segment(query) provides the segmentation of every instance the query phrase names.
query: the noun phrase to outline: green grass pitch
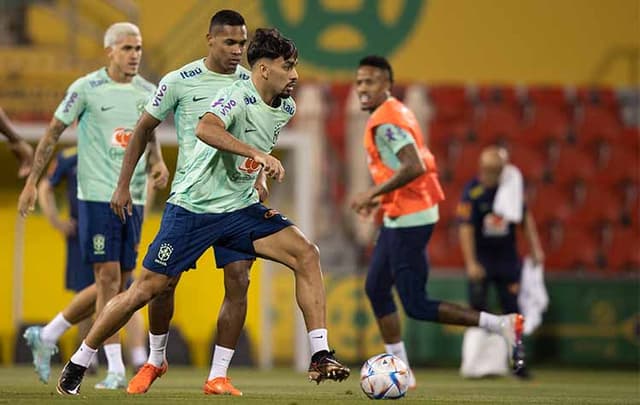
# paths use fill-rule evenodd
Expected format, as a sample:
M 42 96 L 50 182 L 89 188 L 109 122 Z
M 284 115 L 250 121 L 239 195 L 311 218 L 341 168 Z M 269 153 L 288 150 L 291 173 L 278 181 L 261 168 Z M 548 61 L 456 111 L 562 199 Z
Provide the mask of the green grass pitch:
M 64 403 L 85 404 L 151 404 L 156 405 L 181 403 L 252 404 L 282 404 L 291 405 L 316 404 L 327 405 L 372 403 L 361 392 L 358 382 L 358 369 L 347 381 L 340 383 L 328 382 L 317 385 L 307 381 L 305 375 L 285 369 L 265 372 L 250 369 L 234 368 L 230 374 L 235 385 L 244 392 L 243 398 L 205 396 L 202 392 L 202 386 L 209 370 L 190 368 L 172 367 L 164 377 L 158 380 L 146 395 L 131 396 L 123 392 L 98 391 L 92 388 L 99 377 L 88 376 L 83 383 L 80 397 L 62 397 L 55 392 L 55 379 L 59 376 L 60 366 L 54 366 L 50 385 L 42 385 L 30 367 L 0 368 L 0 404 L 60 404 Z M 404 403 L 473 404 L 640 404 L 640 378 L 637 371 L 619 371 L 551 369 L 537 369 L 533 381 L 523 382 L 510 378 L 500 378 L 484 380 L 465 380 L 459 377 L 455 369 L 448 368 L 417 369 L 418 388 L 400 401 Z

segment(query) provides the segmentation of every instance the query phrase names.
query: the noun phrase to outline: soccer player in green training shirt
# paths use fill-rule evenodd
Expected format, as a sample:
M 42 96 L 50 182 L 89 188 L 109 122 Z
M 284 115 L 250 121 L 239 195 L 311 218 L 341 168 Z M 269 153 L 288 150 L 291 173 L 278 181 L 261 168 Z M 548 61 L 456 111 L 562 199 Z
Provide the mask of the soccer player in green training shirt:
M 274 29 L 258 29 L 248 48 L 248 58 L 252 75 L 251 80 L 239 81 L 221 91 L 215 96 L 208 112 L 203 115 L 195 131 L 200 141 L 196 145 L 182 181 L 174 187 L 165 209 L 160 230 L 148 250 L 141 274 L 129 290 L 116 296 L 98 318 L 83 343 L 63 369 L 57 386 L 59 393 L 77 395 L 86 369 L 100 344 L 110 335 L 123 326 L 134 311 L 146 304 L 201 255 L 210 246 L 219 246 L 274 260 L 286 265 L 294 271 L 297 301 L 305 319 L 312 355 L 308 377 L 317 382 L 328 379 L 341 381 L 349 376 L 350 370 L 336 360 L 329 349 L 327 336 L 325 298 L 318 249 L 286 217 L 260 203 L 254 183 L 260 169 L 273 178 L 282 181 L 285 173 L 281 163 L 269 154 L 275 145 L 281 129 L 292 118 L 296 108 L 290 95 L 297 81 L 297 50 L 293 42 L 283 37 Z
M 244 19 L 240 14 L 232 10 L 221 10 L 212 16 L 207 36 L 209 52 L 206 58 L 196 60 L 166 75 L 160 82 L 156 94 L 148 103 L 142 116 L 135 129 L 125 156 L 118 185 L 112 199 L 112 206 L 116 213 L 121 213 L 131 198 L 129 191 L 129 182 L 136 163 L 143 152 L 149 136 L 170 111 L 174 112 L 179 149 L 176 173 L 173 182 L 174 188 L 184 180 L 187 165 L 193 157 L 193 150 L 197 141 L 195 130 L 201 116 L 209 109 L 211 97 L 221 89 L 238 80 L 249 80 L 250 72 L 239 64 L 247 43 L 247 32 Z M 255 256 L 217 246 L 215 250 L 215 261 L 218 268 L 224 268 L 225 297 L 219 312 L 215 346 L 208 380 L 214 381 L 208 385 L 212 394 L 241 394 L 227 381 L 227 370 L 243 327 L 247 309 L 247 292 L 249 284 L 249 272 Z M 147 364 L 129 381 L 127 392 L 133 394 L 146 393 L 153 382 L 167 371 L 166 350 L 170 322 L 173 311 L 175 283 L 170 288 L 151 301 L 148 307 L 149 315 L 149 356 Z M 265 176 L 261 173 L 255 185 L 263 201 L 267 193 Z M 196 265 L 194 260 L 185 270 Z
M 99 314 L 109 300 L 119 292 L 135 266 L 146 194 L 147 177 L 144 159 L 136 167 L 132 185 L 133 215 L 125 225 L 110 209 L 109 202 L 117 181 L 125 149 L 131 135 L 131 131 L 139 117 L 145 104 L 155 91 L 155 86 L 138 75 L 142 49 L 142 40 L 138 27 L 130 23 L 115 23 L 105 32 L 104 43 L 109 59 L 108 65 L 77 80 L 71 85 L 64 99 L 57 109 L 44 137 L 39 141 L 32 169 L 19 199 L 18 210 L 24 216 L 34 209 L 37 192 L 37 183 L 63 131 L 77 120 L 78 124 L 78 231 L 83 259 L 92 264 L 96 282 L 95 311 Z M 108 362 L 108 376 L 96 388 L 116 389 L 125 387 L 125 370 L 118 336 L 105 336 L 105 351 Z M 35 328 L 24 335 L 34 354 L 34 362 L 41 378 L 49 373 L 49 359 L 54 349 L 41 338 L 39 329 Z M 168 177 L 168 171 L 162 159 L 159 146 L 152 137 L 149 147 L 154 164 L 151 171 L 158 187 L 165 187 Z M 87 298 L 76 302 L 80 307 L 93 302 L 81 292 L 76 297 Z M 70 322 L 60 317 L 56 321 L 60 329 L 68 328 Z M 39 364 L 45 358 L 47 364 Z

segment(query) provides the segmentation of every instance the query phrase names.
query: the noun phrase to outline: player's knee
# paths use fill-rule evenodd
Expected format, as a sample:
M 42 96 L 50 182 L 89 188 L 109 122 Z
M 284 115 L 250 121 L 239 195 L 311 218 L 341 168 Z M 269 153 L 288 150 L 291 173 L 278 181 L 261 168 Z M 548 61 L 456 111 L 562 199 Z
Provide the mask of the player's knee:
M 319 248 L 314 244 L 310 242 L 306 241 L 305 242 L 303 247 L 302 245 L 298 255 L 298 262 L 301 266 L 305 267 L 312 263 L 316 263 L 320 261 L 320 257 Z
M 116 290 L 120 290 L 121 279 L 121 275 L 119 269 L 107 266 L 103 267 L 99 267 L 95 272 L 95 279 L 96 285 L 100 288 L 107 288 Z
M 224 280 L 225 290 L 225 298 L 235 304 L 246 304 L 248 288 L 250 283 L 249 270 L 246 266 L 241 266 L 229 271 L 225 268 Z
M 438 311 L 439 301 L 434 301 L 424 297 L 424 300 L 416 301 L 418 300 L 403 300 L 403 305 L 405 312 L 408 317 L 413 319 L 434 322 L 438 321 Z

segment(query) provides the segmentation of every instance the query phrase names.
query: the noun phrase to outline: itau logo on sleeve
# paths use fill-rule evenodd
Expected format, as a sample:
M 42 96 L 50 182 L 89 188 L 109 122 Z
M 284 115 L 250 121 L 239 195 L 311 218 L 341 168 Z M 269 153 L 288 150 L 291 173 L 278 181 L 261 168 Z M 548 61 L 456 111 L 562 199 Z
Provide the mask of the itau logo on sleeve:
M 162 243 L 160 247 L 158 252 L 157 257 L 154 261 L 154 262 L 164 266 L 166 266 L 169 259 L 173 251 L 173 248 L 171 244 L 167 243 Z
M 92 252 L 96 255 L 104 255 L 105 253 L 105 236 L 101 234 L 95 234 L 92 239 L 94 252 Z

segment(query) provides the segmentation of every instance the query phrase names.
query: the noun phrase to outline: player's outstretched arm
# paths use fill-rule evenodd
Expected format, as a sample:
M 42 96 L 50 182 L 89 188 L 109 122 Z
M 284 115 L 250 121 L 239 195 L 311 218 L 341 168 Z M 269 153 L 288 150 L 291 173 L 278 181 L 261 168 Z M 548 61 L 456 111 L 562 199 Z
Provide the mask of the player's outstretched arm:
M 219 150 L 247 157 L 262 165 L 266 175 L 279 181 L 284 179 L 285 172 L 283 167 L 279 160 L 272 156 L 256 149 L 234 137 L 233 135 L 226 131 L 223 121 L 213 113 L 206 113 L 200 120 L 196 129 L 196 136 L 203 142 Z
M 122 221 L 126 222 L 126 217 L 125 212 L 132 216 L 132 203 L 129 188 L 130 182 L 137 164 L 140 158 L 145 151 L 149 142 L 155 139 L 154 130 L 160 123 L 160 121 L 148 113 L 144 111 L 135 127 L 131 138 L 125 152 L 117 185 L 111 200 L 111 208 L 115 214 L 119 216 Z M 151 147 L 157 151 L 160 145 L 156 145 Z M 152 159 L 158 159 L 158 156 L 154 155 Z M 159 158 L 161 161 L 161 152 Z
M 0 133 L 4 135 L 8 140 L 10 149 L 14 154 L 20 163 L 20 167 L 18 171 L 18 177 L 21 178 L 26 177 L 30 172 L 33 161 L 33 148 L 15 132 L 9 119 L 0 107 Z
M 34 211 L 37 195 L 37 184 L 45 167 L 51 158 L 55 147 L 61 135 L 68 126 L 56 118 L 53 118 L 50 123 L 45 134 L 38 144 L 35 154 L 32 168 L 18 201 L 18 211 L 25 218 L 29 212 Z

